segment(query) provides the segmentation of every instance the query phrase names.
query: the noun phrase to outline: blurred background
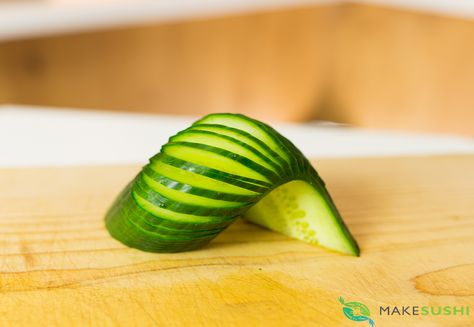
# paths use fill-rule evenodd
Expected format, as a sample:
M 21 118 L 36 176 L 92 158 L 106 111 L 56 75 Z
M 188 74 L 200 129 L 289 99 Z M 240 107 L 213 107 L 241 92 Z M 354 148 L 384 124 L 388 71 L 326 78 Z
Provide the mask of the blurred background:
M 424 131 L 474 136 L 474 3 L 468 1 L 426 0 L 349 1 L 247 0 L 242 1 L 192 0 L 42 0 L 4 1 L 0 2 L 0 104 L 6 103 L 181 115 L 200 115 L 211 112 L 241 112 L 259 118 L 288 121 L 326 120 L 357 126 L 398 130 Z

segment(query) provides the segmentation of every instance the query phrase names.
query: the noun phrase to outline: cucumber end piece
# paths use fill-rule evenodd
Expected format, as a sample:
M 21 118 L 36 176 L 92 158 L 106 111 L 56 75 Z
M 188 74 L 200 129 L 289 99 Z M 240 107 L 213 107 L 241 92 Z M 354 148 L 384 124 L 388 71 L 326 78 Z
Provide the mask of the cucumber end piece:
M 254 206 L 244 214 L 244 218 L 254 223 L 296 239 L 349 255 L 359 256 L 360 252 L 359 247 L 345 225 L 324 186 L 320 186 L 301 180 L 293 180 L 274 189 Z

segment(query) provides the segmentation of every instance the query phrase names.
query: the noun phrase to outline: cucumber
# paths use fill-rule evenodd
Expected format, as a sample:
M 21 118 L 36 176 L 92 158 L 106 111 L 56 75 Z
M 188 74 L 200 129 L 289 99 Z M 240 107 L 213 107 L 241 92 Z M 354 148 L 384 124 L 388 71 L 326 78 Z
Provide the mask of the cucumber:
M 344 223 L 322 180 L 305 156 L 287 139 L 271 127 L 261 122 L 239 114 L 209 114 L 197 121 L 193 125 L 171 137 L 158 154 L 154 156 L 136 177 L 120 194 L 106 215 L 106 226 L 111 236 L 128 246 L 151 252 L 176 252 L 192 250 L 207 244 L 239 217 L 293 238 L 346 254 L 359 255 L 359 248 Z

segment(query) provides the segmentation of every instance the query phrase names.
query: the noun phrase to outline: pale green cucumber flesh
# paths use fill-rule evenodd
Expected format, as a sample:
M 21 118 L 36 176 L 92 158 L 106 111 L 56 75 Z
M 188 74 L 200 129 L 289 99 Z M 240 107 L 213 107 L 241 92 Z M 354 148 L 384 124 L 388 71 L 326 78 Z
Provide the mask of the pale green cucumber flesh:
M 295 180 L 280 186 L 273 190 L 244 214 L 244 218 L 252 222 L 293 238 L 351 255 L 359 255 L 359 248 L 348 232 L 336 208 L 332 205 L 328 194 L 324 189 L 318 188 L 303 180 Z

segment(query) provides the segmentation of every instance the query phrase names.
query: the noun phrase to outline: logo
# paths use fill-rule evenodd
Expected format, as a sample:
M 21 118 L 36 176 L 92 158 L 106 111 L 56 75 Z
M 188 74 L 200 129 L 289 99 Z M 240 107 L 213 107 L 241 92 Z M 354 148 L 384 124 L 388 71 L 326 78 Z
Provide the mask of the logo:
M 374 327 L 375 325 L 374 321 L 370 317 L 370 311 L 367 306 L 359 302 L 345 302 L 343 298 L 339 296 L 339 301 L 343 306 L 342 310 L 345 316 L 349 319 L 353 321 L 360 322 L 367 321 L 371 327 Z

